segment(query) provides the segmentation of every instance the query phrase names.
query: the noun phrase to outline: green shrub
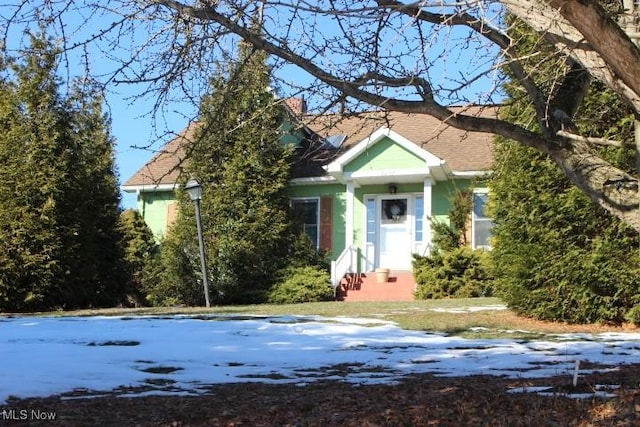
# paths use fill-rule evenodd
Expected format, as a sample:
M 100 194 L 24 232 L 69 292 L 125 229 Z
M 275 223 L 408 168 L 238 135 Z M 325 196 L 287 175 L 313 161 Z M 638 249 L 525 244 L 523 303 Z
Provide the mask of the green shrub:
M 597 206 L 578 189 L 568 183 L 552 160 L 546 156 L 508 141 L 501 141 L 496 145 L 497 161 L 491 184 L 494 191 L 493 210 L 497 225 L 494 229 L 494 247 L 491 253 L 495 264 L 496 294 L 516 313 L 541 320 L 575 323 L 623 323 L 628 317 L 626 313 L 637 304 L 640 297 L 640 257 L 638 233 Z
M 626 320 L 631 323 L 637 326 L 640 326 L 640 304 L 638 304 L 631 308 L 626 314 Z
M 416 299 L 460 298 L 490 296 L 493 294 L 493 282 L 490 272 L 490 262 L 488 254 L 481 250 L 473 250 L 467 247 L 459 247 L 444 251 L 435 250 L 427 257 L 415 256 L 413 264 L 415 280 L 417 284 Z
M 284 270 L 281 275 L 281 279 L 272 289 L 269 294 L 269 302 L 281 304 L 326 301 L 334 300 L 334 292 L 333 288 L 330 284 L 330 277 L 326 270 L 316 267 L 291 267 Z
M 157 256 L 149 259 L 143 272 L 142 286 L 147 304 L 155 306 L 174 306 L 178 305 L 193 306 L 204 306 L 204 294 L 200 271 L 197 243 L 188 245 L 184 245 L 177 239 L 172 230 L 159 247 L 159 252 Z
M 628 252 L 628 245 L 622 235 L 616 241 L 610 237 L 593 239 L 588 247 L 581 248 L 565 243 L 564 253 L 560 253 L 560 249 L 555 249 L 550 242 L 546 245 L 529 243 L 521 250 L 511 255 L 505 251 L 506 246 L 499 246 L 500 262 L 496 268 L 501 272 L 496 281 L 497 292 L 509 307 L 517 313 L 543 320 L 577 323 L 620 323 L 637 317 L 637 306 L 640 295 L 638 279 L 640 275 L 640 254 Z M 524 250 L 528 251 L 529 257 L 519 256 Z
M 542 152 L 498 136 L 495 145 L 495 159 L 489 185 L 493 194 L 491 210 L 495 223 L 492 255 L 496 280 L 496 291 L 509 308 L 522 315 L 538 319 L 574 323 L 619 323 L 638 317 L 640 294 L 640 237 L 637 232 L 594 203 L 588 196 L 569 181 L 554 159 Z M 600 81 L 593 80 L 573 124 L 581 135 L 605 135 L 609 139 L 620 141 L 634 141 L 634 112 L 618 95 L 604 87 Z M 541 42 L 537 33 L 508 16 L 510 37 L 517 41 L 521 53 L 536 53 L 522 63 L 528 75 L 542 87 L 556 81 L 559 70 L 555 49 Z M 508 81 L 504 87 L 508 100 L 500 110 L 501 118 L 509 122 L 526 124 L 533 131 L 539 131 L 533 106 L 521 96 L 522 88 Z M 635 152 L 626 147 L 594 147 L 594 153 L 630 174 L 635 172 Z
M 307 234 L 295 231 L 291 233 L 287 256 L 287 268 L 311 266 L 329 271 L 331 263 L 329 255 L 326 251 L 320 250 L 316 248 L 315 243 L 312 242 Z M 294 223 L 294 230 L 302 228 Z

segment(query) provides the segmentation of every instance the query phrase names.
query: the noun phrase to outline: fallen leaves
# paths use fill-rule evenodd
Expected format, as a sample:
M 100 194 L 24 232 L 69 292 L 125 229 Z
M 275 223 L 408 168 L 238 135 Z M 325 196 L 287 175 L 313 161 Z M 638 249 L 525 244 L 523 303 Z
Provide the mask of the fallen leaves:
M 31 409 L 54 411 L 59 415 L 51 425 L 218 426 L 479 426 L 631 426 L 640 424 L 640 366 L 628 365 L 614 371 L 581 377 L 576 390 L 590 389 L 591 384 L 617 384 L 615 399 L 571 399 L 558 394 L 543 396 L 533 393 L 508 393 L 509 388 L 547 386 L 555 390 L 572 391 L 572 376 L 537 379 L 516 380 L 489 376 L 463 377 L 436 377 L 428 374 L 411 376 L 394 385 L 356 385 L 333 381 L 321 381 L 305 385 L 252 383 L 216 385 L 202 396 L 153 396 L 129 398 L 110 396 L 83 398 L 77 394 L 68 400 L 61 396 L 39 399 L 13 400 L 0 409 Z

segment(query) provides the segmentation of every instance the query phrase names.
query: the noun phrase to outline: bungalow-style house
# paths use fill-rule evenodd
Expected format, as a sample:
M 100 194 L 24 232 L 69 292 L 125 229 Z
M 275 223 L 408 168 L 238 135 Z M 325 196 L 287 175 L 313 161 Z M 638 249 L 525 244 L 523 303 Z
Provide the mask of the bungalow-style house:
M 430 220 L 447 221 L 451 197 L 457 189 L 474 187 L 474 207 L 471 220 L 471 244 L 475 247 L 488 247 L 492 221 L 484 215 L 483 209 L 487 199 L 487 190 L 482 183 L 492 165 L 492 135 L 458 130 L 428 115 L 391 112 L 373 112 L 348 115 L 307 115 L 303 108 L 304 102 L 288 102 L 294 120 L 304 124 L 303 132 L 289 135 L 289 141 L 294 140 L 303 155 L 301 161 L 295 165 L 290 187 L 292 209 L 302 215 L 306 232 L 317 247 L 328 251 L 332 260 L 332 282 L 336 287 L 345 276 L 383 269 L 399 272 L 411 270 L 412 254 L 428 254 L 432 237 Z M 196 125 L 192 125 L 175 138 L 123 185 L 123 191 L 137 193 L 139 211 L 156 236 L 162 236 L 167 230 L 176 214 L 174 190 L 184 157 L 184 149 Z M 496 117 L 497 107 L 475 106 L 457 110 L 465 114 Z

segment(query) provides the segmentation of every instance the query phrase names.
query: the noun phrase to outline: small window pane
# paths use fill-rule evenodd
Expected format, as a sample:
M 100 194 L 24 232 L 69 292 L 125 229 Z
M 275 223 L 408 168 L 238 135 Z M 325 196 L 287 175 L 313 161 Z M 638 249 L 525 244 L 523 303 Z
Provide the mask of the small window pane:
M 415 240 L 419 242 L 423 240 L 423 227 L 424 205 L 424 201 L 423 197 L 416 197 L 415 202 L 415 214 L 414 212 L 415 220 Z
M 316 243 L 316 247 L 318 246 L 317 241 L 318 243 L 318 229 L 317 225 L 313 224 L 311 225 L 305 225 L 304 229 L 306 234 L 308 235 L 311 241 L 311 242 Z
M 370 198 L 366 200 L 367 220 L 366 229 L 367 239 L 367 243 L 375 243 L 376 223 L 375 203 L 375 199 Z
M 479 193 L 474 195 L 474 204 L 473 202 L 474 210 L 474 214 L 476 218 L 480 219 L 487 218 L 485 211 L 488 199 L 488 195 Z
M 492 236 L 492 232 L 493 224 L 491 220 L 485 220 L 478 220 L 475 222 L 474 233 L 474 239 L 475 247 L 490 247 L 490 240 Z
M 486 210 L 488 203 L 488 199 L 489 197 L 487 193 L 475 193 L 473 197 L 473 244 L 474 248 L 490 248 L 491 239 L 492 235 L 493 223 L 492 219 L 488 216 Z

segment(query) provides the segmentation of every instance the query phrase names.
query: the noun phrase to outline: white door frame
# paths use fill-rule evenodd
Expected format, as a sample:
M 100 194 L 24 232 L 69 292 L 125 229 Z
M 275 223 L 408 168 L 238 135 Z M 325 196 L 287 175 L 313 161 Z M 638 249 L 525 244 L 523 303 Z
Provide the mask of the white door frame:
M 365 223 L 364 230 L 365 234 L 364 238 L 367 270 L 369 270 L 380 267 L 387 267 L 401 269 L 411 269 L 411 258 L 414 251 L 415 235 L 415 229 L 414 206 L 416 193 L 399 193 L 397 194 L 375 194 L 365 195 Z M 391 266 L 381 265 L 382 231 L 381 233 L 382 202 L 384 200 L 393 200 L 396 199 L 406 199 L 407 203 L 406 222 L 407 232 L 409 235 L 409 240 L 406 250 L 406 263 L 403 265 Z M 367 217 L 366 200 L 375 199 L 375 242 L 367 242 L 366 229 Z M 369 259 L 373 255 L 373 260 Z

